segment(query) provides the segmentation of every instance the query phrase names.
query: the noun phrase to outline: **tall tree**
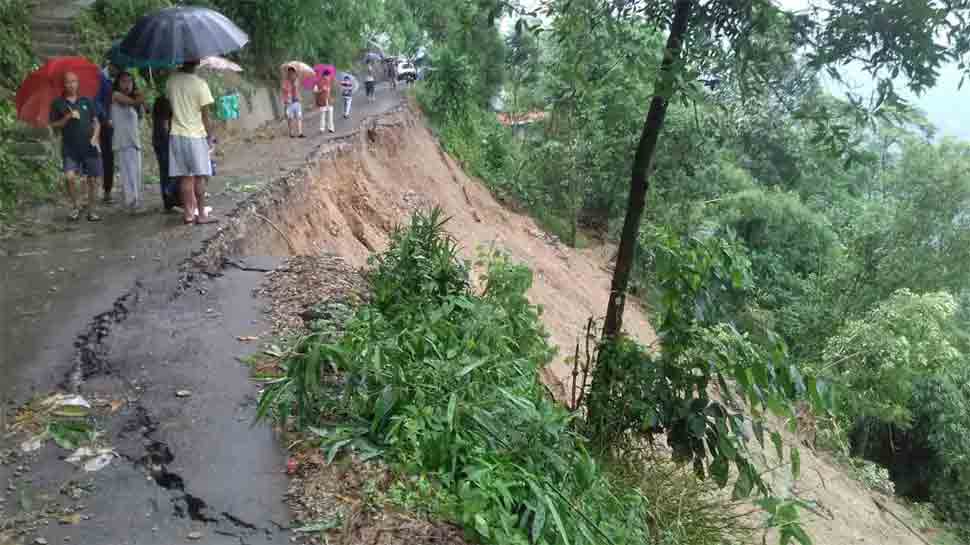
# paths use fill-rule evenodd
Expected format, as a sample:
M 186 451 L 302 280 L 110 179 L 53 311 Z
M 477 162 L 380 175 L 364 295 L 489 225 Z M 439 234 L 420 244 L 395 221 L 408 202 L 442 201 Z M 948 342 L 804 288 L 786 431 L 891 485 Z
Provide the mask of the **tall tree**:
M 603 332 L 604 338 L 614 338 L 621 332 L 626 293 L 634 260 L 636 243 L 650 182 L 650 171 L 670 100 L 686 89 L 686 83 L 702 61 L 727 52 L 741 72 L 758 73 L 757 59 L 764 54 L 756 38 L 783 28 L 788 32 L 794 44 L 803 48 L 811 66 L 839 76 L 836 66 L 854 61 L 877 80 L 880 98 L 876 106 L 894 99 L 892 79 L 902 75 L 911 89 L 918 92 L 934 85 L 940 67 L 949 62 L 960 62 L 961 69 L 967 67 L 964 59 L 970 51 L 970 4 L 965 0 L 919 0 L 912 2 L 885 0 L 838 0 L 795 14 L 785 12 L 767 0 L 744 0 L 737 2 L 686 0 L 663 1 L 603 0 L 604 14 L 652 18 L 668 27 L 668 37 L 650 106 L 635 153 L 626 212 Z

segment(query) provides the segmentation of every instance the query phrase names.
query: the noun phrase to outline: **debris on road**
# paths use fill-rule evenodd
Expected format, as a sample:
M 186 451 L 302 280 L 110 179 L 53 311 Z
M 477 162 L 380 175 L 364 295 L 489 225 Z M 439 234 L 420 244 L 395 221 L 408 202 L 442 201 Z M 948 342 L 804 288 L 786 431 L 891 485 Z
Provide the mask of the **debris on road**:
M 20 448 L 25 453 L 29 453 L 34 452 L 38 450 L 42 447 L 48 436 L 46 432 L 25 441 L 21 443 Z
M 178 390 L 174 395 L 178 398 L 187 398 L 192 396 L 192 391 L 188 390 Z
M 83 447 L 76 450 L 72 455 L 65 459 L 65 461 L 74 465 L 79 465 L 85 472 L 97 472 L 109 465 L 116 455 L 112 449 L 108 448 L 96 450 L 88 447 Z
M 80 514 L 77 513 L 73 514 L 64 516 L 59 519 L 59 523 L 63 525 L 76 525 L 81 523 L 82 517 Z
M 251 342 L 258 341 L 260 337 L 254 336 L 240 336 L 236 339 L 241 342 Z

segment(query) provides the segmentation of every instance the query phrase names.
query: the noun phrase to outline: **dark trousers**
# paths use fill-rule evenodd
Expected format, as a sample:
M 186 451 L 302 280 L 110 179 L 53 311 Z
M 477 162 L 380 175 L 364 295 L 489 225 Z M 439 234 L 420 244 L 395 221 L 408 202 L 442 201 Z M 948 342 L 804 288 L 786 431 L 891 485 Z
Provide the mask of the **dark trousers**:
M 167 142 L 163 144 L 159 143 L 152 144 L 154 149 L 159 166 L 160 174 L 160 185 L 159 185 L 164 207 L 167 210 L 180 205 L 179 192 L 174 180 L 169 176 L 169 150 Z
M 105 197 L 109 196 L 113 188 L 115 170 L 114 165 L 113 136 L 113 128 L 105 124 L 101 124 L 100 142 L 103 170 L 103 188 Z

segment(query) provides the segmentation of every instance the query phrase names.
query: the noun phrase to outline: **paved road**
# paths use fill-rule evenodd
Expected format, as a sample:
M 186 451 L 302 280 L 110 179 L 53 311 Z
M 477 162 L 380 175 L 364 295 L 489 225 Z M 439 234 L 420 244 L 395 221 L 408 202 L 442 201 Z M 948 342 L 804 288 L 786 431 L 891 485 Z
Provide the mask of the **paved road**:
M 84 474 L 61 460 L 66 452 L 49 443 L 31 460 L 18 459 L 0 467 L 0 520 L 53 504 L 80 506 L 86 519 L 78 525 L 51 525 L 25 538 L 87 544 L 183 542 L 193 530 L 203 533 L 202 543 L 288 543 L 285 527 L 288 515 L 280 500 L 286 488 L 283 454 L 266 426 L 251 427 L 256 393 L 245 368 L 235 359 L 255 349 L 235 338 L 261 331 L 258 303 L 249 295 L 263 275 L 229 269 L 221 279 L 195 278 L 185 293 L 177 267 L 218 226 L 182 227 L 179 214 L 154 213 L 135 218 L 110 210 L 102 224 L 78 223 L 53 234 L 0 242 L 0 374 L 0 395 L 8 425 L 14 408 L 31 397 L 74 385 L 87 397 L 127 401 L 103 430 L 120 457 L 100 473 Z M 210 189 L 216 213 L 228 211 L 253 190 L 300 164 L 326 138 L 310 130 L 306 139 L 263 139 L 227 147 L 234 154 L 223 159 Z M 400 97 L 383 89 L 374 105 L 359 99 L 351 121 L 337 120 L 337 136 L 353 130 L 362 117 L 397 106 Z M 94 487 L 75 499 L 58 492 L 72 479 Z M 111 333 L 102 343 L 89 343 L 108 329 Z M 176 398 L 176 390 L 192 390 L 192 397 Z M 0 436 L 0 451 L 15 445 Z M 308 127 L 318 127 L 316 117 L 309 118 Z M 16 476 L 17 465 L 31 468 Z M 150 187 L 148 199 L 160 200 Z M 77 349 L 89 344 L 97 350 Z

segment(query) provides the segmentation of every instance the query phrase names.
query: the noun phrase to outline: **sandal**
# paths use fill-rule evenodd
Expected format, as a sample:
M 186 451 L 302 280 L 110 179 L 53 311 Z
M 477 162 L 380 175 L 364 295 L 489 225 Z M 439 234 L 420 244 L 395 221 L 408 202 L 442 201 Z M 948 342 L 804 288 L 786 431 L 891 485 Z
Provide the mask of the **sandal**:
M 80 209 L 75 208 L 68 216 L 68 220 L 74 222 L 78 221 L 80 218 Z
M 98 222 L 102 221 L 102 218 L 96 214 L 92 213 L 88 213 L 87 216 L 87 221 L 90 222 Z
M 211 224 L 218 223 L 220 219 L 209 217 L 205 218 L 204 220 L 196 216 L 195 223 L 197 225 Z

